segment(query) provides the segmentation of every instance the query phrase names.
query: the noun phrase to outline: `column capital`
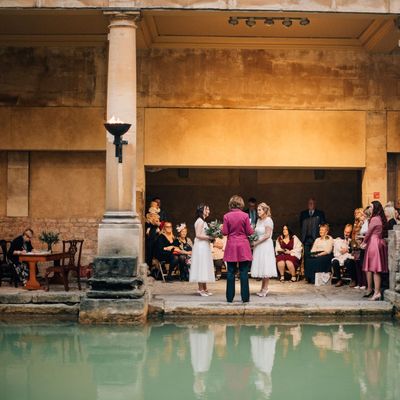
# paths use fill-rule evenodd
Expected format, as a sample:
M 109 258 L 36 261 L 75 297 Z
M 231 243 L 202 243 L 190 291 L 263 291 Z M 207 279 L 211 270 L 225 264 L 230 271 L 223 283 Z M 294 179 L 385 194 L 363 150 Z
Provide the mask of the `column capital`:
M 132 27 L 137 28 L 137 24 L 142 18 L 141 11 L 104 11 L 104 15 L 108 16 L 110 21 L 109 29 L 116 27 Z

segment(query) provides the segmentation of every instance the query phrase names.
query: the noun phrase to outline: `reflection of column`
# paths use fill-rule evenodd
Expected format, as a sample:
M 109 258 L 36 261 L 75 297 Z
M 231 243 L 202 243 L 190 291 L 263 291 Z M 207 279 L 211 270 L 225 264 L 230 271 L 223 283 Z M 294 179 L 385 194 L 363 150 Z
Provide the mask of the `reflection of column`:
M 124 122 L 132 124 L 131 129 L 122 137 L 129 142 L 123 149 L 123 162 L 119 164 L 115 154 L 112 135 L 107 132 L 106 157 L 106 209 L 103 221 L 99 230 L 99 256 L 119 255 L 124 256 L 141 256 L 141 225 L 136 212 L 136 131 L 137 127 L 136 114 L 136 23 L 139 17 L 138 12 L 110 12 L 110 18 L 109 33 L 108 37 L 109 43 L 107 106 L 107 120 L 114 116 Z
M 140 330 L 134 330 L 124 327 L 93 327 L 85 329 L 82 340 L 88 364 L 92 368 L 93 376 L 92 381 L 96 388 L 96 400 L 121 399 L 143 399 L 145 396 L 144 377 L 145 367 L 147 356 L 147 341 L 151 331 L 151 327 L 146 327 Z

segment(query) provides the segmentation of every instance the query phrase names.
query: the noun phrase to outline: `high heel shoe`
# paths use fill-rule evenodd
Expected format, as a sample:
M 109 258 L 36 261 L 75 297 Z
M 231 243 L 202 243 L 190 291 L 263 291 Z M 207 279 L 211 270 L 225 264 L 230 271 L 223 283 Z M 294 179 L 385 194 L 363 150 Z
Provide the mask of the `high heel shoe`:
M 372 289 L 371 291 L 363 295 L 363 298 L 368 298 L 373 296 L 374 292 Z
M 261 291 L 256 293 L 257 296 L 262 297 L 266 297 L 269 291 L 270 290 L 261 290 Z
M 379 292 L 375 294 L 370 298 L 370 301 L 377 301 L 381 300 L 382 296 L 380 292 Z

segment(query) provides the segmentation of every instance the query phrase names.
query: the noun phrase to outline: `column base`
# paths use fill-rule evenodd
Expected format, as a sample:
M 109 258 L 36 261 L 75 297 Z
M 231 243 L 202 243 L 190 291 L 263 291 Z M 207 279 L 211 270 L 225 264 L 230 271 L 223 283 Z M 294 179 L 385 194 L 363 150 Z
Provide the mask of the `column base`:
M 86 298 L 82 299 L 80 306 L 79 318 L 79 322 L 83 324 L 102 324 L 106 323 L 119 324 L 142 324 L 146 322 L 148 305 L 146 296 L 139 299 L 98 299 Z
M 98 235 L 98 256 L 138 257 L 141 261 L 143 257 L 142 242 L 142 225 L 136 214 L 124 212 L 111 212 L 105 214 L 102 222 L 99 226 Z

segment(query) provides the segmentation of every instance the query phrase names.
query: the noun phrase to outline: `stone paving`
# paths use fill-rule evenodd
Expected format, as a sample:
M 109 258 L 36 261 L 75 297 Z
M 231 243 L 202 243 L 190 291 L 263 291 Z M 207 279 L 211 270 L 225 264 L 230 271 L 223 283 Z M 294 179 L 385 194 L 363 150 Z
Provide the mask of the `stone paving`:
M 149 318 L 165 318 L 208 317 L 212 318 L 221 317 L 242 317 L 247 316 L 262 318 L 266 317 L 295 319 L 299 318 L 303 319 L 308 317 L 329 318 L 391 318 L 393 314 L 393 307 L 391 303 L 386 301 L 379 301 L 373 302 L 362 297 L 364 291 L 346 286 L 339 288 L 333 286 L 317 287 L 307 284 L 303 281 L 293 283 L 289 282 L 281 283 L 275 279 L 270 281 L 270 292 L 266 298 L 260 298 L 254 294 L 260 289 L 260 283 L 250 278 L 250 288 L 251 296 L 249 304 L 242 304 L 240 296 L 240 284 L 236 281 L 236 296 L 233 303 L 228 304 L 225 299 L 225 291 L 226 281 L 222 280 L 209 285 L 209 290 L 213 292 L 213 296 L 207 297 L 200 297 L 196 291 L 198 286 L 192 283 L 175 281 L 171 283 L 165 283 L 148 278 Z M 33 291 L 28 291 L 21 288 L 14 289 L 6 284 L 0 287 L 0 315 L 6 318 L 20 316 L 32 315 L 56 317 L 64 315 L 77 319 L 79 315 L 81 298 L 85 295 L 86 283 L 80 292 L 73 284 L 69 292 L 65 292 L 62 285 L 53 285 L 48 293 L 43 290 Z
M 317 287 L 308 284 L 303 281 L 293 283 L 289 282 L 281 283 L 276 280 L 270 280 L 270 291 L 267 297 L 261 298 L 254 294 L 259 290 L 261 282 L 250 279 L 250 290 L 251 296 L 249 304 L 242 304 L 240 296 L 240 284 L 236 281 L 236 295 L 233 303 L 227 303 L 225 299 L 225 291 L 226 281 L 222 280 L 208 286 L 209 291 L 213 292 L 213 296 L 207 297 L 202 297 L 197 294 L 197 285 L 186 282 L 163 283 L 158 281 L 152 281 L 149 286 L 152 293 L 149 309 L 151 315 L 162 315 L 167 318 L 181 316 L 209 316 L 213 315 L 224 316 L 276 316 L 287 317 L 302 316 L 335 317 L 386 316 L 391 317 L 393 313 L 393 306 L 387 301 L 372 301 L 363 298 L 364 291 L 346 286 L 339 288 L 333 286 Z

